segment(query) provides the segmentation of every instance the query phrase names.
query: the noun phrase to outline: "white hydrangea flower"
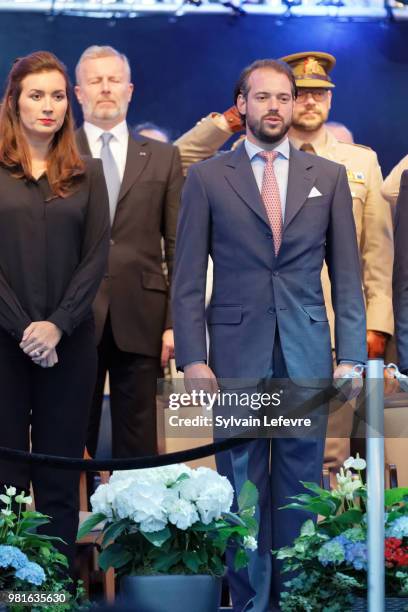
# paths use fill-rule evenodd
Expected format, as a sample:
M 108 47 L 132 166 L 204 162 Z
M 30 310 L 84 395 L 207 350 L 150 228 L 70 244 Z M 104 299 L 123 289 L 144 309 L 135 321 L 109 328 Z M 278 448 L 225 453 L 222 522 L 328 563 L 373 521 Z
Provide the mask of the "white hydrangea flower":
M 114 471 L 110 479 L 110 482 L 117 482 L 122 480 L 126 480 L 134 484 L 139 483 L 162 483 L 166 486 L 170 486 L 174 484 L 182 473 L 183 474 L 191 475 L 192 471 L 189 467 L 183 464 L 175 464 L 154 468 L 147 468 L 138 470 Z
M 243 541 L 244 547 L 249 550 L 254 551 L 257 549 L 257 540 L 252 536 L 244 536 Z
M 192 476 L 193 470 L 184 464 L 174 464 L 170 465 L 164 466 L 154 469 L 156 469 L 158 476 L 161 482 L 163 482 L 166 486 L 170 486 L 174 484 L 178 479 L 181 475 L 185 474 L 190 477 Z
M 120 479 L 112 482 L 111 478 L 109 482 L 110 483 L 99 485 L 95 492 L 90 499 L 91 505 L 93 512 L 100 512 L 106 515 L 109 519 L 113 518 L 113 502 L 118 492 L 127 489 L 131 484 L 130 480 Z
M 204 524 L 208 524 L 215 519 L 219 519 L 222 513 L 230 511 L 233 499 L 233 489 L 227 478 L 208 468 L 200 467 L 192 473 L 191 477 L 181 482 L 179 486 L 180 495 L 184 500 L 196 502 L 195 503 L 201 519 Z
M 164 507 L 164 503 L 168 495 L 168 491 L 164 485 L 155 482 L 147 483 L 146 482 L 138 483 L 133 482 L 130 486 L 117 492 L 113 501 L 113 509 L 119 518 L 129 518 L 138 523 L 143 523 L 143 521 L 149 521 L 149 531 L 157 531 L 165 527 L 167 523 L 167 518 Z
M 90 499 L 92 510 L 95 513 L 102 513 L 108 518 L 112 518 L 112 490 L 108 484 L 103 484 L 98 486 L 98 487 Z
M 177 499 L 171 501 L 171 503 L 167 505 L 168 515 L 169 522 L 173 524 L 180 529 L 185 530 L 192 526 L 195 522 L 199 521 L 199 516 L 194 504 L 177 496 Z
M 153 532 L 161 531 L 163 529 L 167 526 L 167 518 L 159 519 L 153 517 L 149 517 L 140 523 L 140 529 L 146 533 Z

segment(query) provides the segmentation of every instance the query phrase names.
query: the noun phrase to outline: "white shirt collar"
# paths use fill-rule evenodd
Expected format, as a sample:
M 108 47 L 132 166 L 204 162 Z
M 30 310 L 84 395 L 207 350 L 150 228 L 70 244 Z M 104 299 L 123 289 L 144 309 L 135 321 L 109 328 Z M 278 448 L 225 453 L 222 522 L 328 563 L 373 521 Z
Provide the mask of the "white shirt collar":
M 126 121 L 124 120 L 109 130 L 105 130 L 89 122 L 85 121 L 83 125 L 89 143 L 92 149 L 92 144 L 95 144 L 100 141 L 100 138 L 103 133 L 107 131 L 112 134 L 117 141 L 123 145 L 127 145 L 128 133 L 129 135 L 128 128 Z
M 266 150 L 251 142 L 247 139 L 245 139 L 245 145 L 246 151 L 251 161 L 252 161 L 254 157 L 260 153 L 260 152 Z M 273 149 L 286 159 L 289 159 L 290 153 L 290 146 L 288 136 L 284 140 Z

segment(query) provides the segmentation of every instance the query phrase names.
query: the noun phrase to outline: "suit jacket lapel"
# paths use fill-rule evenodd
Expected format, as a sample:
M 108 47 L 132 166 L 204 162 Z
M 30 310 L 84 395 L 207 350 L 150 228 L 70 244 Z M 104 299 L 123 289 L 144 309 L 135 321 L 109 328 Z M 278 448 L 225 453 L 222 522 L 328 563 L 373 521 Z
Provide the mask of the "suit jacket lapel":
M 134 139 L 129 133 L 128 149 L 127 153 L 125 169 L 123 178 L 118 198 L 118 205 L 128 192 L 132 186 L 138 179 L 140 175 L 143 171 L 151 155 L 151 153 L 148 141 L 143 139 L 139 140 Z
M 313 161 L 311 161 L 302 153 L 297 150 L 291 145 L 290 149 L 289 168 L 288 183 L 285 212 L 284 231 L 299 211 L 307 199 L 315 180 L 316 176 L 314 169 Z
M 77 144 L 81 154 L 85 155 L 92 156 L 87 137 L 85 131 L 83 127 L 80 127 L 76 132 L 76 138 Z
M 118 205 L 125 196 L 129 190 L 139 177 L 146 165 L 150 157 L 151 153 L 148 141 L 142 138 L 136 139 L 129 134 L 128 149 L 124 174 L 118 198 Z M 76 132 L 77 143 L 81 154 L 92 156 L 91 152 L 85 131 L 82 126 Z
M 225 174 L 227 180 L 234 190 L 245 203 L 259 217 L 270 227 L 269 221 L 267 215 L 256 181 L 246 149 L 244 144 L 241 144 L 229 158 L 226 163 Z

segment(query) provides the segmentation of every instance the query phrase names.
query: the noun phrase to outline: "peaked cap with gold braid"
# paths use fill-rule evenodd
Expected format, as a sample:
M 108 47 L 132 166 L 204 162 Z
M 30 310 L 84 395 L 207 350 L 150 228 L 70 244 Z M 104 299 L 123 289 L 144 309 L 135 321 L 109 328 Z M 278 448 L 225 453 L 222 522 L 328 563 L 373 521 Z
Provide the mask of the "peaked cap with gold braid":
M 330 89 L 336 87 L 331 80 L 329 74 L 336 64 L 336 60 L 334 56 L 328 53 L 311 51 L 292 54 L 279 58 L 290 66 L 294 74 L 297 86 L 300 88 L 321 88 Z

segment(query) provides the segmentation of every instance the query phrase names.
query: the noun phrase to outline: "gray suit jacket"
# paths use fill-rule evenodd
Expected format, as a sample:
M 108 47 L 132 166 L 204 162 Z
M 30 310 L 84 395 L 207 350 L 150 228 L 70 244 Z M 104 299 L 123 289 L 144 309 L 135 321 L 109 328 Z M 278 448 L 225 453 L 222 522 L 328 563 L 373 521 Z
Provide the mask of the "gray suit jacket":
M 206 359 L 205 318 L 204 302 L 207 259 L 209 253 L 214 261 L 214 284 L 211 302 L 207 312 L 210 338 L 210 364 L 218 378 L 263 377 L 270 372 L 273 345 L 277 327 L 287 368 L 291 378 L 312 379 L 329 379 L 332 375 L 331 341 L 320 277 L 323 261 L 327 261 L 332 284 L 332 295 L 336 316 L 336 348 L 338 360 L 366 361 L 365 312 L 361 285 L 360 266 L 350 192 L 344 167 L 331 161 L 301 152 L 291 147 L 283 239 L 279 254 L 275 257 L 271 230 L 245 147 L 241 145 L 236 151 L 197 164 L 190 169 L 183 193 L 176 244 L 176 256 L 173 283 L 173 308 L 177 364 L 180 369 L 190 362 Z M 320 196 L 308 198 L 313 186 L 320 192 Z

